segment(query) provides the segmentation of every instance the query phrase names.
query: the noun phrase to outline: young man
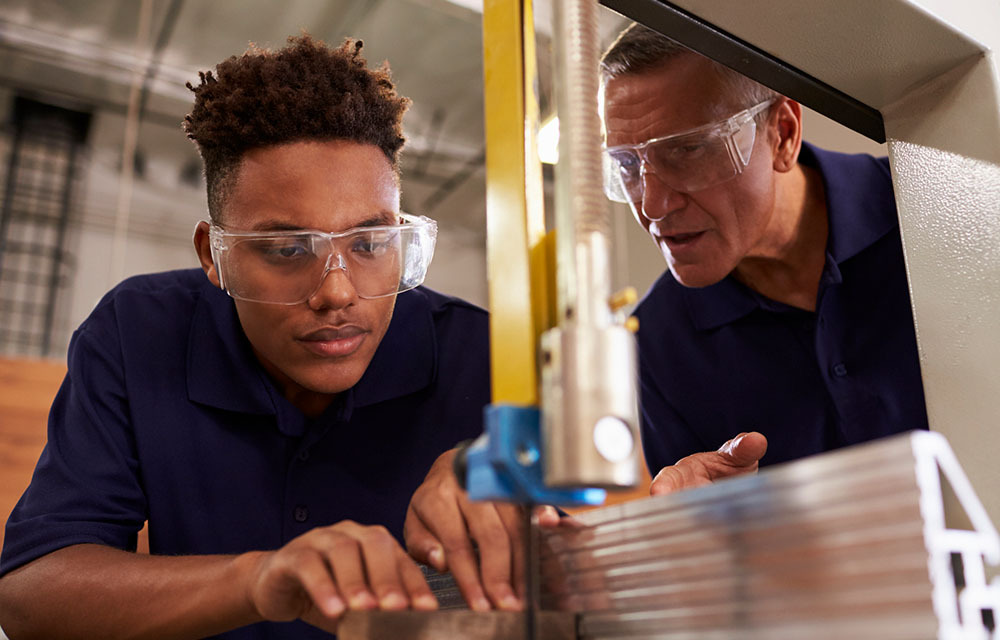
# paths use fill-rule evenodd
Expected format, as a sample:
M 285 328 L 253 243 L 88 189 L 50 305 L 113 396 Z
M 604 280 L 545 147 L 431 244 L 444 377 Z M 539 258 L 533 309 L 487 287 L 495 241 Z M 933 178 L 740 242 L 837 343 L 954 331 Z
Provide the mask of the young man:
M 253 49 L 202 75 L 185 128 L 204 158 L 211 223 L 199 223 L 193 241 L 203 269 L 134 277 L 110 291 L 75 334 L 69 350 L 69 372 L 50 412 L 49 439 L 29 487 L 8 521 L 0 571 L 0 622 L 12 637 L 302 638 L 327 637 L 344 609 L 434 608 L 437 604 L 419 570 L 399 547 L 407 502 L 438 454 L 481 431 L 481 411 L 489 398 L 486 312 L 418 286 L 431 258 L 436 230 L 432 220 L 400 216 L 398 155 L 404 143 L 400 121 L 410 101 L 397 95 L 387 69 L 368 70 L 358 41 L 333 50 L 303 35 L 276 52 Z M 135 555 L 137 533 L 148 520 L 150 555 Z
M 608 50 L 602 61 L 604 103 L 606 190 L 611 198 L 629 203 L 635 217 L 658 245 L 669 267 L 638 307 L 643 449 L 651 470 L 668 469 L 654 481 L 654 492 L 672 489 L 681 477 L 673 463 L 739 434 L 744 435 L 729 446 L 738 459 L 720 474 L 750 470 L 761 464 L 777 463 L 927 425 L 915 337 L 888 160 L 826 152 L 803 142 L 800 105 L 640 25 L 631 25 Z

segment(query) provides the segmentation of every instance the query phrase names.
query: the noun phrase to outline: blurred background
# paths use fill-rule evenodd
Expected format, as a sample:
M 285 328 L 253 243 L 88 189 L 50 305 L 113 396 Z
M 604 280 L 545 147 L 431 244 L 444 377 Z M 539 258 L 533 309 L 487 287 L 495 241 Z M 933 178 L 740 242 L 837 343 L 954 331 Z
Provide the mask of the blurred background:
M 63 359 L 70 334 L 111 286 L 130 274 L 197 266 L 190 239 L 196 222 L 207 217 L 200 159 L 179 126 L 193 99 L 185 84 L 226 57 L 243 52 L 251 42 L 263 47 L 282 47 L 287 37 L 305 31 L 334 45 L 348 36 L 364 39 L 366 57 L 372 67 L 388 59 L 401 93 L 414 99 L 404 125 L 409 142 L 403 156 L 402 209 L 438 219 L 441 235 L 427 285 L 486 306 L 484 143 L 482 84 L 481 0 L 292 0 L 288 2 L 180 0 L 4 0 L 0 10 L 0 355 Z M 663 269 L 663 260 L 623 206 L 615 206 L 615 285 L 632 284 L 643 292 Z M 553 112 L 550 48 L 551 13 L 547 2 L 535 3 L 542 121 Z M 883 153 L 879 146 L 815 114 L 808 113 L 805 138 L 827 147 Z M 629 21 L 602 8 L 601 39 L 606 46 Z M 126 123 L 131 98 L 139 122 L 134 141 L 128 139 Z M 547 193 L 551 194 L 552 166 L 545 166 Z
M 437 219 L 440 229 L 437 252 L 426 285 L 487 307 L 481 0 L 150 0 L 3 0 L 0 7 L 0 512 L 4 520 L 26 485 L 44 442 L 47 410 L 65 372 L 64 361 L 69 338 L 106 291 L 123 278 L 140 273 L 198 266 L 190 239 L 197 220 L 208 218 L 200 158 L 179 127 L 193 100 L 185 85 L 228 56 L 241 54 L 249 44 L 277 48 L 303 30 L 333 45 L 349 36 L 362 39 L 370 66 L 388 59 L 400 92 L 414 100 L 404 124 L 409 143 L 403 155 L 402 208 Z M 664 260 L 624 205 L 614 205 L 614 287 L 631 284 L 643 293 L 664 269 Z M 827 148 L 884 154 L 884 148 L 807 110 L 805 138 Z M 553 114 L 550 43 L 551 13 L 547 0 L 535 2 L 540 104 L 544 122 Z M 604 47 L 629 21 L 602 8 L 600 32 Z M 545 165 L 546 209 L 552 211 L 552 166 Z M 135 127 L 128 127 L 130 107 Z

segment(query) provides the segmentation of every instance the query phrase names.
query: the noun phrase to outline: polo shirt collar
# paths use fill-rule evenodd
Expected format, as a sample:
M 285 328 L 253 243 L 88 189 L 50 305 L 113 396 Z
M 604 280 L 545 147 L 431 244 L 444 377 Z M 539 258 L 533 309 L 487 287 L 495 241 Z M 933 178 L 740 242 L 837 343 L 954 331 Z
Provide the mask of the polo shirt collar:
M 288 408 L 257 359 L 243 331 L 232 298 L 206 281 L 193 316 L 187 354 L 187 374 L 188 396 L 191 401 L 225 410 L 250 414 L 286 416 Z M 392 320 L 366 372 L 354 387 L 344 392 L 338 415 L 347 420 L 353 408 L 374 404 L 413 393 L 427 387 L 435 378 L 437 365 L 436 356 L 437 348 L 432 312 L 426 296 L 418 289 L 397 296 Z M 305 420 L 279 419 L 279 428 L 291 435 L 301 435 Z
M 758 299 L 751 290 L 732 277 L 728 277 L 715 284 L 707 287 L 694 289 L 679 284 L 692 321 L 698 330 L 708 330 L 727 324 L 747 315 L 760 306 Z
M 830 230 L 827 248 L 828 253 L 836 263 L 842 263 L 869 247 L 898 225 L 898 221 L 890 176 L 883 162 L 865 154 L 850 155 L 822 150 L 804 141 L 799 161 L 803 164 L 817 169 L 823 177 Z
M 822 277 L 826 283 L 840 283 L 840 271 L 837 265 L 859 253 L 890 231 L 897 223 L 895 204 L 891 188 L 887 189 L 885 183 L 891 179 L 882 172 L 879 161 L 865 154 L 851 155 L 822 150 L 803 141 L 798 162 L 819 170 L 824 183 L 829 229 L 827 248 L 827 263 Z M 708 330 L 733 322 L 759 308 L 778 311 L 792 308 L 761 296 L 730 276 L 716 284 L 698 289 L 683 287 L 682 293 L 694 325 L 698 330 Z
M 434 321 L 430 304 L 425 294 L 419 288 L 398 295 L 390 324 L 366 371 L 353 389 L 352 406 L 356 408 L 375 404 L 414 393 L 428 387 L 436 377 L 437 367 L 437 345 Z
M 276 415 L 277 409 L 267 387 L 269 383 L 241 327 L 233 300 L 223 291 L 215 287 L 206 278 L 193 315 L 187 351 L 187 374 L 188 396 L 191 401 L 229 411 L 262 415 Z

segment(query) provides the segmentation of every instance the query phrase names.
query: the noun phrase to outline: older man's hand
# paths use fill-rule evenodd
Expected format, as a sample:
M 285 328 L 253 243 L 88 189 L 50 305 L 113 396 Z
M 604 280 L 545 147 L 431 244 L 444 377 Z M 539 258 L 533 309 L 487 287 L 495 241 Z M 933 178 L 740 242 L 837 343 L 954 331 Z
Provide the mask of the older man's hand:
M 724 478 L 756 472 L 760 458 L 764 455 L 767 449 L 767 439 L 759 432 L 744 432 L 723 444 L 717 451 L 698 453 L 685 457 L 673 465 L 663 468 L 653 480 L 650 489 L 650 495 L 660 495 L 705 485 Z

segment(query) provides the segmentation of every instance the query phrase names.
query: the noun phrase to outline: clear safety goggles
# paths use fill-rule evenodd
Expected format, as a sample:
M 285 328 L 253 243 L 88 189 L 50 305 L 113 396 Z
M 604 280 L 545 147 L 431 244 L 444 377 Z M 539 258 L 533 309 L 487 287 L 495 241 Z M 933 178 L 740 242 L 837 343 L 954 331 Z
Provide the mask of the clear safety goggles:
M 641 202 L 643 193 L 644 177 L 649 173 L 654 174 L 671 189 L 682 192 L 694 192 L 719 184 L 740 174 L 749 162 L 755 139 L 756 127 L 755 116 L 770 106 L 778 98 L 773 98 L 734 114 L 724 120 L 667 136 L 651 139 L 640 144 L 605 147 L 603 153 L 604 190 L 609 199 L 619 202 Z
M 213 223 L 210 227 L 210 242 L 213 260 L 217 267 L 221 285 L 233 298 L 256 302 L 291 305 L 306 301 L 317 292 L 330 270 L 343 269 L 360 298 L 379 298 L 406 291 L 421 284 L 433 256 L 437 232 L 436 222 L 428 217 L 399 214 L 400 224 L 355 228 L 339 233 L 327 233 L 315 230 L 263 232 L 226 231 Z

